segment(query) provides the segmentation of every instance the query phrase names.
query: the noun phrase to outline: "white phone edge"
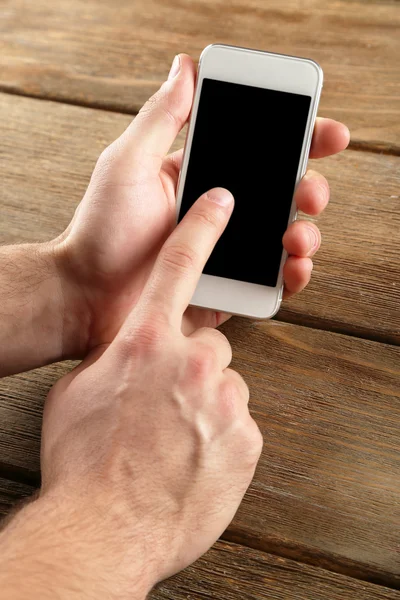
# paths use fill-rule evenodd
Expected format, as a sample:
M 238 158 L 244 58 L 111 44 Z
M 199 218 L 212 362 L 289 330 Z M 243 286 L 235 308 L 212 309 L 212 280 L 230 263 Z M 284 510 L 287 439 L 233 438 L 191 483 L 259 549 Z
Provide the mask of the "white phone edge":
M 283 91 L 311 95 L 312 101 L 307 122 L 296 180 L 296 188 L 306 170 L 312 137 L 323 81 L 323 73 L 321 68 L 314 60 L 220 44 L 211 44 L 203 50 L 199 61 L 196 90 L 186 139 L 183 160 L 177 188 L 177 219 L 178 219 L 196 120 L 202 79 L 206 77 Z M 202 274 L 190 304 L 199 307 L 262 320 L 272 318 L 278 311 L 282 302 L 283 288 L 283 268 L 288 254 L 283 250 L 277 283 L 276 287 L 271 287 L 204 274 Z M 281 67 L 265 74 L 262 69 L 266 61 L 274 61 L 276 66 Z M 293 198 L 288 224 L 297 218 L 297 208 Z M 287 71 L 282 75 L 282 62 Z M 210 63 L 210 54 L 214 55 Z

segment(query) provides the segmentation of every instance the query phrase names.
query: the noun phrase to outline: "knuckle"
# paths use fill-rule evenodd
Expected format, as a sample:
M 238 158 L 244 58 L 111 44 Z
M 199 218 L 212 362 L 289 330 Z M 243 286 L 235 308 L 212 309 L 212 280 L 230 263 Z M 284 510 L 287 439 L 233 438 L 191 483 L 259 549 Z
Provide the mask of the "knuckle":
M 243 401 L 243 388 L 240 381 L 235 377 L 227 376 L 221 384 L 219 396 L 219 411 L 225 420 L 230 421 L 234 421 L 239 418 L 242 409 Z M 227 371 L 231 371 L 228 368 Z
M 237 404 L 239 396 L 238 388 L 235 382 L 231 380 L 226 380 L 222 383 L 220 393 L 220 409 L 223 413 L 224 417 L 229 418 L 235 417 L 237 413 Z
M 213 328 L 204 328 L 204 331 L 209 335 L 215 338 L 215 341 L 219 342 L 218 341 L 228 345 L 230 348 L 230 343 L 227 338 L 220 330 Z
M 105 169 L 114 161 L 116 149 L 115 148 L 115 142 L 112 143 L 105 148 L 104 148 L 99 157 L 97 163 L 97 167 L 103 169 Z
M 114 141 L 102 151 L 97 161 L 93 176 L 93 180 L 99 187 L 108 187 L 110 183 L 110 177 L 114 180 L 124 167 L 124 158 L 123 147 L 121 138 L 114 140 Z
M 210 353 L 207 348 L 203 347 L 197 347 L 196 350 L 189 355 L 187 364 L 189 377 L 192 380 L 199 381 L 203 381 L 208 379 L 210 375 L 214 368 L 215 362 L 213 353 Z
M 244 400 L 246 404 L 248 404 L 250 396 L 250 392 L 249 388 L 247 384 L 242 377 L 240 382 L 241 388 L 241 392 L 243 399 Z
M 241 375 L 236 371 L 229 368 L 224 371 L 231 382 L 236 388 L 238 394 L 242 400 L 248 401 L 250 393 L 249 388 L 247 384 Z
M 244 424 L 243 429 L 243 447 L 245 452 L 249 459 L 251 464 L 257 463 L 262 451 L 263 445 L 263 438 L 259 428 L 254 419 L 250 416 Z
M 138 114 L 142 116 L 142 117 L 146 117 L 152 113 L 159 105 L 162 99 L 162 93 L 160 88 L 151 96 L 147 100 L 140 109 Z
M 159 323 L 145 322 L 140 324 L 135 331 L 135 337 L 138 344 L 146 347 L 158 347 L 159 344 L 163 336 L 160 327 Z
M 179 110 L 175 110 L 180 107 L 178 105 L 176 108 L 171 98 L 166 92 L 162 86 L 154 95 L 149 98 L 140 110 L 139 113 L 143 119 L 151 118 L 151 116 L 157 114 L 167 121 L 173 124 L 173 126 L 180 129 L 183 126 L 184 122 L 180 115 Z
M 162 264 L 167 267 L 179 273 L 184 273 L 193 269 L 196 263 L 196 253 L 192 249 L 187 246 L 174 244 L 176 245 L 170 245 L 165 248 L 162 255 Z
M 330 189 L 329 184 L 325 177 L 321 176 L 321 178 L 319 182 L 319 189 L 321 194 L 324 201 L 328 202 L 330 195 Z
M 216 214 L 206 210 L 198 209 L 193 211 L 192 215 L 194 219 L 200 227 L 204 228 L 205 227 L 209 229 L 217 229 L 219 226 L 219 222 L 218 218 Z
M 230 342 L 227 338 L 222 332 L 217 329 L 210 327 L 204 327 L 196 331 L 196 337 L 198 341 L 208 347 L 210 352 L 217 354 L 221 351 L 229 351 L 232 355 L 232 350 Z
M 179 116 L 168 103 L 164 99 L 164 101 L 159 108 L 161 113 L 164 117 L 166 121 L 168 121 L 177 129 L 181 129 L 184 123 L 182 119 Z
M 258 459 L 261 454 L 263 447 L 264 442 L 262 434 L 256 422 L 251 418 L 251 424 L 249 433 L 250 437 L 251 446 L 253 449 Z
M 148 358 L 159 353 L 163 341 L 165 336 L 165 329 L 159 321 L 152 321 L 148 320 L 140 323 L 130 331 L 125 333 L 120 339 L 119 347 L 121 352 L 126 358 L 141 357 Z

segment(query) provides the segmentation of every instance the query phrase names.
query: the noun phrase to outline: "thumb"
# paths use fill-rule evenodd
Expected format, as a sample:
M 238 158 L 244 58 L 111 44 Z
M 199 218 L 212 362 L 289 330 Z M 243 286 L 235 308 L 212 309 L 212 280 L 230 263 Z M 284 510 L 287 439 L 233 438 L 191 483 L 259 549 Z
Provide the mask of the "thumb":
M 194 95 L 196 71 L 193 61 L 188 55 L 182 54 L 176 56 L 172 64 L 168 78 L 161 87 L 145 104 L 122 136 L 125 148 L 129 151 L 133 169 L 136 162 L 140 169 L 145 169 L 148 175 L 150 170 L 158 173 L 163 159 L 168 152 L 176 137 L 187 121 L 191 110 Z M 135 157 L 141 159 L 135 161 Z

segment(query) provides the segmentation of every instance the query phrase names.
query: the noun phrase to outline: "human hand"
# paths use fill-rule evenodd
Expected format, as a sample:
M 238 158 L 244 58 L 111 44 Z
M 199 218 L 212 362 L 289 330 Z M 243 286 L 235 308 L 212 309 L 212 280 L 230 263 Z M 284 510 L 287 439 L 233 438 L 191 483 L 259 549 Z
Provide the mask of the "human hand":
M 188 118 L 193 100 L 195 80 L 195 68 L 192 60 L 187 55 L 180 55 L 175 67 L 179 69 L 145 105 L 126 131 L 102 153 L 97 164 L 87 191 L 69 227 L 53 244 L 64 297 L 64 336 L 64 356 L 82 356 L 95 347 L 112 341 L 128 314 L 138 301 L 161 246 L 176 223 L 175 193 L 182 157 L 182 151 L 166 156 L 171 145 Z M 283 240 L 289 255 L 284 270 L 285 286 L 284 299 L 302 290 L 308 284 L 312 268 L 312 256 L 320 246 L 320 232 L 313 223 L 298 221 L 289 226 Z M 347 146 L 349 139 L 348 129 L 340 123 L 327 119 L 317 119 L 310 156 L 316 158 L 339 152 Z M 328 183 L 322 175 L 310 170 L 298 187 L 296 197 L 298 208 L 308 214 L 317 215 L 325 208 L 329 197 Z M 218 326 L 228 315 L 189 307 L 185 314 L 183 325 L 184 332 L 189 333 L 199 326 Z
M 68 530 L 68 541 L 57 552 L 68 552 L 68 565 L 77 560 L 80 574 L 106 573 L 99 583 L 96 576 L 85 584 L 97 599 L 102 597 L 102 591 L 91 587 L 108 583 L 110 595 L 118 580 L 119 599 L 129 595 L 140 580 L 147 590 L 158 581 L 187 566 L 207 550 L 230 523 L 252 478 L 262 445 L 261 435 L 248 410 L 248 388 L 238 373 L 228 368 L 231 358 L 231 347 L 223 334 L 211 328 L 200 328 L 188 335 L 182 334 L 182 319 L 203 268 L 232 211 L 233 199 L 229 192 L 217 188 L 199 199 L 166 241 L 135 305 L 113 342 L 105 348 L 95 350 L 80 366 L 60 380 L 51 391 L 45 406 L 41 455 L 42 477 L 42 501 L 49 499 L 59 507 L 56 521 Z

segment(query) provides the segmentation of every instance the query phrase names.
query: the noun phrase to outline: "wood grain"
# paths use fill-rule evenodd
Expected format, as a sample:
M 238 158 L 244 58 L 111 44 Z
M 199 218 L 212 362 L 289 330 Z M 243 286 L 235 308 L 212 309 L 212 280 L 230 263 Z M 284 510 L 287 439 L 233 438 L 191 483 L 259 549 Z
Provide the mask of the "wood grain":
M 219 541 L 202 558 L 179 574 L 160 584 L 150 593 L 149 600 L 185 600 L 199 598 L 221 600 L 259 600 L 267 598 L 277 600 L 347 600 L 351 600 L 355 597 L 359 600 L 400 600 L 400 593 L 388 588 L 358 581 L 348 577 L 248 548 L 235 544 Z M 15 504 L 18 497 L 30 495 L 32 488 L 0 478 L 0 515 L 6 515 Z
M 325 84 L 320 111 L 322 115 L 340 119 L 348 124 L 357 145 L 396 153 L 400 152 L 400 128 L 398 116 L 400 105 L 400 68 L 398 58 L 400 50 L 400 12 L 396 1 L 334 0 L 288 0 L 284 3 L 279 0 L 231 0 L 228 5 L 222 1 L 198 0 L 120 0 L 117 4 L 99 0 L 60 0 L 56 4 L 44 0 L 3 0 L 0 16 L 0 49 L 2 60 L 0 88 L 11 92 L 135 113 L 165 78 L 174 55 L 179 52 L 187 52 L 197 59 L 202 49 L 210 43 L 220 42 L 310 57 L 320 62 L 325 72 Z
M 234 366 L 250 385 L 252 412 L 264 435 L 264 450 L 254 482 L 230 529 L 229 537 L 269 551 L 300 557 L 304 560 L 346 572 L 345 557 L 358 577 L 370 579 L 366 565 L 382 570 L 382 582 L 385 578 L 384 572 L 392 574 L 391 581 L 400 584 L 400 453 L 400 421 L 399 402 L 400 350 L 395 347 L 310 329 L 275 323 L 252 323 L 238 319 L 225 325 L 223 329 L 234 348 Z
M 45 0 L 4 0 L 0 14 L 1 90 L 13 93 L 57 100 L 57 104 L 0 94 L 2 122 L 0 244 L 49 239 L 64 229 L 85 188 L 98 153 L 128 125 L 130 116 L 64 105 L 62 101 L 134 114 L 164 79 L 174 54 L 184 50 L 197 58 L 204 45 L 217 41 L 312 57 L 323 65 L 326 80 L 320 114 L 346 121 L 352 130 L 352 147 L 375 152 L 353 152 L 319 162 L 318 168 L 331 179 L 333 202 L 320 221 L 325 247 L 316 260 L 313 281 L 305 293 L 285 304 L 278 318 L 309 327 L 274 322 L 253 324 L 236 318 L 223 327 L 234 347 L 234 367 L 243 374 L 251 389 L 251 410 L 263 433 L 265 442 L 263 454 L 253 483 L 225 536 L 197 563 L 152 592 L 151 599 L 225 598 L 229 599 L 400 599 L 400 592 L 345 576 L 400 588 L 400 419 L 399 400 L 400 350 L 390 345 L 309 329 L 313 326 L 398 344 L 400 337 L 398 246 L 400 241 L 399 160 L 379 153 L 400 154 L 399 10 L 396 1 L 326 0 L 287 1 L 233 0 L 228 8 L 221 2 L 177 0 L 119 0 L 117 6 L 101 0 L 63 0 L 50 6 Z M 50 386 L 73 365 L 67 362 L 0 381 L 0 514 L 5 514 L 18 499 L 28 496 L 40 482 L 39 453 L 42 405 Z
M 386 588 L 360 582 L 356 580 L 289 560 L 228 543 L 218 542 L 204 557 L 181 573 L 162 584 L 150 594 L 150 600 L 196 600 L 200 599 L 231 600 L 349 600 L 355 599 L 360 600 L 398 600 L 400 596 L 399 592 Z
M 0 521 L 3 516 L 10 514 L 13 508 L 17 508 L 22 499 L 26 498 L 32 495 L 35 489 L 28 485 L 10 480 L 0 477 Z M 1 522 L 0 527 L 1 529 Z
M 264 436 L 264 451 L 254 480 L 225 538 L 262 550 L 294 558 L 367 580 L 392 586 L 400 585 L 400 412 L 399 405 L 400 348 L 302 327 L 274 322 L 253 324 L 243 319 L 234 319 L 222 328 L 233 345 L 235 367 L 248 382 L 251 393 L 251 410 Z M 55 365 L 0 381 L 0 456 L 10 471 L 29 473 L 31 482 L 38 480 L 40 427 L 42 404 L 50 386 L 69 366 Z
M 339 156 L 311 162 L 328 177 L 332 190 L 332 203 L 319 220 L 324 244 L 316 257 L 313 279 L 308 289 L 296 298 L 284 303 L 278 318 L 299 323 L 396 343 L 400 342 L 400 313 L 399 309 L 400 271 L 398 256 L 400 233 L 399 158 L 363 152 L 348 151 Z M 16 97 L 0 94 L 0 105 L 2 144 L 0 151 L 0 175 L 3 183 L 1 193 L 0 244 L 47 240 L 62 232 L 84 192 L 97 157 L 103 148 L 122 132 L 131 120 L 128 116 L 61 104 Z M 181 135 L 174 147 L 182 146 L 183 140 Z
M 67 361 L 36 370 L 0 380 L 0 474 L 35 487 L 40 486 L 40 441 L 43 405 L 48 392 L 54 383 L 72 368 L 76 363 Z
M 400 244 L 400 158 L 349 151 L 340 155 L 317 161 L 310 161 L 310 167 L 319 170 L 327 177 L 331 188 L 331 202 L 321 217 L 313 219 L 320 228 L 322 235 L 322 248 L 313 260 L 314 268 L 311 283 L 303 292 L 282 305 L 278 318 L 283 320 L 374 339 L 396 344 L 400 344 L 400 270 L 398 256 Z

